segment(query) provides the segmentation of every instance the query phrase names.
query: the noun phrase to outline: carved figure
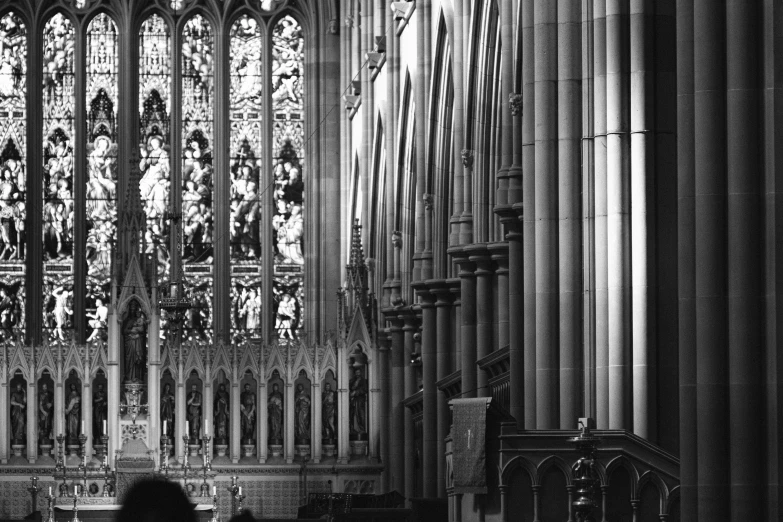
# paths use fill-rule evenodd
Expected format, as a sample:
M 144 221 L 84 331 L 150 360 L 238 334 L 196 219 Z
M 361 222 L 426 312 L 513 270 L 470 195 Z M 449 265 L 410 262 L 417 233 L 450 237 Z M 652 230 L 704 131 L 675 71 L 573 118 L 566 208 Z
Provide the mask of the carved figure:
M 14 443 L 21 444 L 24 442 L 26 429 L 26 393 L 21 383 L 17 382 L 15 388 L 11 393 L 10 399 L 11 413 L 11 427 L 12 439 Z
M 300 441 L 310 441 L 310 408 L 311 400 L 309 395 L 302 384 L 298 384 L 295 399 L 296 426 L 295 429 L 295 438 Z
M 278 442 L 282 442 L 282 416 L 283 398 L 282 394 L 279 390 L 278 384 L 274 384 L 273 389 L 268 398 L 267 411 L 269 427 L 269 439 L 270 443 Z
M 187 410 L 187 418 L 190 430 L 189 437 L 194 444 L 199 439 L 201 424 L 201 418 L 202 396 L 198 390 L 197 385 L 193 384 L 191 388 L 191 392 L 188 394 L 186 402 Z
M 367 385 L 360 368 L 355 368 L 353 376 L 350 381 L 350 423 L 351 435 L 355 435 L 359 436 L 366 433 L 366 411 Z
M 326 383 L 322 395 L 322 435 L 323 439 L 330 440 L 336 439 L 336 392 L 332 390 L 330 383 Z
M 160 400 L 161 422 L 161 428 L 165 420 L 166 432 L 164 436 L 171 438 L 173 438 L 175 410 L 175 400 L 174 395 L 171 391 L 171 384 L 166 383 Z
M 214 408 L 215 444 L 224 444 L 227 442 L 229 430 L 229 395 L 224 384 L 220 384 L 219 388 L 215 395 Z
M 129 305 L 128 314 L 123 323 L 122 328 L 124 350 L 125 374 L 124 382 L 143 382 L 145 377 L 146 357 L 146 351 L 147 321 L 143 314 L 137 301 L 132 300 Z
M 52 423 L 53 401 L 52 392 L 48 390 L 48 385 L 44 382 L 39 393 L 38 404 L 38 424 L 39 442 L 42 444 L 47 444 L 51 439 Z
M 93 432 L 95 440 L 99 440 L 99 438 L 103 433 L 103 425 L 107 418 L 107 397 L 103 384 L 98 384 L 93 399 Z
M 66 419 L 66 433 L 69 443 L 77 443 L 80 430 L 80 423 L 81 397 L 74 383 L 70 385 L 70 391 L 66 403 L 65 415 Z
M 252 392 L 249 384 L 245 384 L 244 389 L 241 395 L 240 409 L 241 411 L 241 424 L 242 438 L 245 443 L 252 444 L 253 442 L 255 431 L 256 409 L 256 394 Z

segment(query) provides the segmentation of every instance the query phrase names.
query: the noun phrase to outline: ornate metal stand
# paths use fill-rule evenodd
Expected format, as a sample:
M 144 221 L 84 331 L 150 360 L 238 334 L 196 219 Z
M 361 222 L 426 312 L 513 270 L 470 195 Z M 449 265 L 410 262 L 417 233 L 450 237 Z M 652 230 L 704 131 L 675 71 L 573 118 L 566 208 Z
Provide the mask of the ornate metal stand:
M 213 495 L 213 516 L 210 520 L 210 522 L 220 522 L 220 518 L 218 510 L 218 499 L 217 494 Z
M 183 470 L 190 470 L 189 457 L 189 450 L 188 448 L 190 439 L 188 433 L 183 436 L 184 445 L 185 445 L 183 452 Z
M 572 503 L 576 522 L 584 522 L 593 521 L 593 510 L 598 507 L 597 502 L 592 498 L 596 486 L 599 482 L 595 468 L 596 450 L 600 440 L 589 432 L 594 419 L 586 418 L 578 419 L 583 431 L 577 436 L 568 440 L 575 444 L 576 450 L 581 455 L 574 469 L 574 477 L 573 482 L 576 489 L 576 498 Z
M 86 450 L 86 446 L 87 436 L 84 434 L 80 434 L 78 438 L 80 447 L 80 458 L 81 456 L 79 467 L 79 471 L 85 471 L 87 466 L 86 457 L 87 459 Z
M 168 465 L 169 452 L 168 445 L 168 439 L 165 435 L 161 437 L 161 449 L 160 466 L 160 470 L 166 475 L 168 475 L 169 466 Z
M 73 504 L 74 502 L 73 513 L 73 517 L 71 522 L 80 522 L 78 518 L 78 495 L 77 497 L 75 494 Z
M 38 477 L 34 475 L 31 479 L 31 486 L 27 489 L 31 493 L 32 499 L 32 510 L 33 512 L 37 511 L 37 496 L 42 488 L 38 484 Z
M 61 434 L 56 437 L 57 445 L 56 451 L 57 453 L 57 459 L 55 469 L 56 472 L 65 471 L 64 454 L 64 442 L 65 438 L 63 434 Z
M 232 481 L 231 486 L 227 487 L 227 490 L 230 492 L 232 504 L 231 507 L 231 513 L 236 513 L 236 496 L 238 495 L 239 487 L 237 484 L 238 476 L 232 476 L 231 479 Z
M 242 502 L 246 497 L 245 495 L 242 495 L 238 493 L 235 498 L 236 498 L 237 504 L 237 508 L 235 512 L 235 514 L 241 514 L 243 509 Z
M 55 518 L 54 517 L 54 510 L 55 496 L 54 496 L 50 494 L 46 496 L 48 503 L 48 515 L 46 521 L 47 522 L 54 522 Z
M 103 447 L 102 452 L 101 450 L 100 456 L 105 459 L 108 460 L 108 445 L 109 437 L 106 433 L 100 437 Z
M 211 465 L 211 450 L 210 446 L 211 436 L 204 434 L 202 438 L 203 438 L 204 447 L 203 452 L 204 450 L 204 468 L 207 472 L 212 470 Z
M 203 482 L 200 489 L 200 496 L 203 497 L 208 497 L 209 495 L 209 485 L 207 482 L 207 469 L 208 468 L 204 467 L 202 468 L 203 474 Z
M 87 472 L 87 468 L 85 467 L 83 471 L 83 485 L 81 493 L 81 496 L 86 497 L 88 496 L 88 483 Z

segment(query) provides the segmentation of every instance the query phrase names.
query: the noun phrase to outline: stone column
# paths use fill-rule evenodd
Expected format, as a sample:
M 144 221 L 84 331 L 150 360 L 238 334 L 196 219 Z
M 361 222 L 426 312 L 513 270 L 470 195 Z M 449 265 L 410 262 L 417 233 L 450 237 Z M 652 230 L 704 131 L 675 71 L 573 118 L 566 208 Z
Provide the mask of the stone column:
M 82 433 L 88 437 L 85 444 L 85 452 L 88 464 L 92 457 L 93 450 L 92 443 L 92 429 L 93 409 L 91 376 L 88 367 L 86 367 L 83 376 L 82 399 L 82 420 L 84 428 Z
M 10 446 L 10 423 L 6 421 L 4 428 L 0 429 L 0 463 L 7 464 L 9 458 Z M 9 397 L 10 393 L 8 380 L 3 380 L 0 384 L 0 412 L 9 412 Z M 59 386 L 60 391 L 60 395 L 62 395 L 62 386 Z M 2 375 L 8 375 L 7 370 L 5 370 Z
M 379 356 L 380 354 L 377 350 L 370 362 L 368 369 L 368 392 L 369 390 L 368 405 L 369 409 L 367 417 L 369 426 L 367 430 L 369 435 L 368 454 L 371 462 L 377 463 L 380 449 L 379 442 L 380 406 L 381 408 L 380 394 L 381 390 L 379 384 Z
M 310 392 L 311 396 L 311 455 L 313 464 L 318 464 L 322 457 L 322 418 L 321 387 L 318 377 L 321 372 L 317 372 L 313 379 Z
M 698 520 L 696 483 L 697 477 L 697 447 L 696 420 L 698 416 L 696 396 L 696 340 L 695 321 L 696 310 L 695 217 L 695 140 L 693 122 L 695 115 L 694 92 L 694 9 L 692 0 L 677 0 L 676 17 L 677 58 L 677 159 L 678 185 L 677 189 L 678 279 L 679 323 L 678 333 L 679 355 L 679 392 L 681 520 Z
M 437 397 L 438 391 L 435 384 L 437 379 L 437 361 L 436 357 L 437 325 L 435 303 L 435 296 L 424 288 L 420 288 L 417 293 L 420 298 L 420 304 L 422 311 L 422 331 L 421 354 L 423 406 L 422 429 L 423 449 L 421 463 L 423 474 L 423 497 L 432 498 L 437 496 L 438 477 L 437 473 L 439 460 L 443 457 L 437 453 Z
M 413 417 L 410 409 L 403 406 L 404 414 L 404 435 L 403 458 L 405 463 L 404 490 L 403 494 L 408 500 L 414 496 L 415 476 L 415 437 Z M 404 355 L 405 366 L 403 388 L 403 395 L 406 399 L 417 392 L 415 369 L 410 363 L 411 356 L 415 351 L 415 345 L 414 336 L 417 330 L 417 321 L 415 315 L 409 311 L 405 318 L 404 335 Z
M 183 374 L 184 370 L 180 362 L 177 382 L 175 400 L 175 406 L 176 412 L 175 417 L 176 425 L 174 447 L 175 445 L 175 455 L 179 456 L 180 462 L 184 463 L 188 456 L 188 448 L 185 447 L 183 436 L 187 434 L 186 427 L 187 416 L 186 411 L 186 391 L 185 386 L 187 377 Z
M 558 282 L 559 316 L 559 428 L 564 429 L 575 429 L 577 419 L 581 416 L 582 406 L 581 366 L 582 342 L 581 284 L 582 280 L 581 225 L 581 130 L 582 107 L 581 66 L 581 2 L 565 1 L 559 3 L 557 13 L 558 97 L 557 101 L 558 121 L 558 229 L 557 233 L 559 266 Z
M 235 374 L 234 379 L 232 380 L 230 404 L 230 450 L 231 460 L 233 464 L 237 464 L 242 456 L 241 439 L 241 424 L 240 401 L 241 387 L 240 376 Z M 214 453 L 214 442 L 211 449 Z M 215 433 L 213 428 L 213 438 Z
M 475 306 L 476 312 L 475 343 L 476 349 L 475 360 L 481 360 L 492 352 L 492 315 L 493 311 L 492 300 L 492 279 L 493 273 L 491 259 L 484 245 L 480 247 L 471 249 L 470 261 L 475 264 L 475 285 L 476 291 Z M 492 395 L 488 383 L 488 377 L 485 371 L 476 369 L 476 397 L 488 397 Z
M 293 376 L 289 376 L 285 385 L 284 420 L 285 425 L 284 442 L 284 452 L 286 463 L 291 464 L 294 459 L 294 443 L 295 433 L 294 420 L 295 422 L 294 406 L 295 402 L 294 397 L 294 389 Z
M 108 332 L 107 355 L 107 418 L 109 440 L 107 449 L 109 465 L 114 465 L 115 450 L 122 448 L 120 425 L 120 416 L 119 407 L 121 396 L 120 369 L 119 365 L 120 355 L 120 328 L 116 311 L 111 311 L 107 318 Z M 53 376 L 55 380 L 54 403 L 54 420 L 55 436 L 63 432 L 63 424 L 64 392 L 62 379 L 58 382 L 57 377 Z M 59 363 L 57 375 L 64 379 L 61 363 Z M 117 285 L 113 289 L 113 302 L 116 302 Z
M 494 350 L 501 349 L 509 345 L 509 318 L 510 314 L 509 305 L 509 301 L 510 291 L 509 284 L 508 243 L 494 243 L 487 246 L 492 260 L 495 264 L 495 295 L 494 308 L 496 311 L 492 316 L 496 325 L 496 329 L 497 335 L 493 347 Z M 514 315 L 515 321 L 521 316 L 521 309 L 518 315 Z
M 452 323 L 451 318 L 453 296 L 445 281 L 432 289 L 437 298 L 435 303 L 437 332 L 436 340 L 437 372 L 436 378 L 437 382 L 449 375 L 453 370 L 450 352 L 453 346 L 451 332 Z M 437 395 L 437 494 L 438 498 L 446 498 L 446 441 L 450 428 L 450 412 L 446 395 L 438 390 Z
M 26 425 L 27 447 L 27 459 L 30 464 L 34 464 L 38 457 L 38 419 L 37 414 L 38 410 L 37 397 L 37 388 L 36 375 L 33 370 L 30 381 L 29 379 L 26 398 L 27 402 L 26 417 L 27 427 Z
M 464 69 L 465 69 L 464 52 L 463 12 L 465 8 L 462 2 L 454 2 L 453 29 L 453 122 L 464 122 L 465 108 Z M 456 124 L 453 129 L 454 154 L 456 158 L 453 180 L 454 185 L 453 192 L 453 211 L 450 222 L 449 246 L 456 246 L 460 244 L 460 224 L 464 207 L 463 194 L 471 190 L 470 184 L 464 180 L 465 172 L 459 162 L 459 149 L 464 145 L 464 125 Z
M 461 339 L 461 366 L 462 398 L 477 397 L 476 334 L 476 287 L 475 264 L 469 261 L 465 254 L 459 254 L 457 261 L 459 268 L 460 285 L 461 317 L 460 333 Z
M 695 241 L 696 371 L 696 436 L 698 520 L 717 520 L 732 512 L 730 483 L 731 479 L 729 426 L 729 397 L 726 377 L 729 370 L 727 329 L 729 321 L 727 313 L 728 274 L 727 265 L 727 221 L 726 108 L 726 13 L 722 3 L 695 0 L 694 4 L 695 180 Z M 727 422 L 715 426 L 714 418 L 727 418 Z
M 341 341 L 336 358 L 338 387 L 337 403 L 337 437 L 338 441 L 337 454 L 337 463 L 348 463 L 350 457 L 349 436 L 350 430 L 349 407 L 350 368 L 348 366 L 347 348 Z
M 378 424 L 380 449 L 378 453 L 380 462 L 386 464 L 383 472 L 381 476 L 381 491 L 390 491 L 389 487 L 390 483 L 389 477 L 390 471 L 388 466 L 390 453 L 389 448 L 390 406 L 389 408 L 389 388 L 390 384 L 389 375 L 389 348 L 390 340 L 388 336 L 379 332 L 378 341 L 378 349 L 376 357 L 378 366 L 379 410 L 379 422 Z M 320 418 L 320 391 L 319 393 L 319 420 Z M 320 422 L 319 425 L 319 440 L 320 442 Z
M 535 310 L 536 396 L 537 400 L 536 425 L 537 429 L 555 429 L 559 427 L 559 400 L 558 331 L 559 319 L 557 299 L 558 285 L 558 231 L 557 215 L 558 151 L 557 74 L 557 3 L 550 0 L 534 0 L 535 40 L 535 163 Z
M 265 380 L 265 373 L 262 371 L 259 376 L 259 380 L 257 390 L 257 431 L 256 445 L 258 460 L 260 464 L 266 463 L 268 452 L 268 435 L 267 406 L 268 394 Z
M 391 350 L 391 380 L 393 384 L 390 390 L 390 409 L 391 417 L 390 427 L 391 433 L 389 438 L 391 442 L 389 465 L 391 469 L 391 488 L 402 494 L 404 490 L 404 459 L 403 455 L 404 425 L 403 387 L 399 384 L 404 382 L 404 371 L 405 367 L 404 350 L 403 317 L 398 316 L 390 320 Z
M 595 0 L 593 6 L 594 10 L 593 37 L 594 67 L 594 97 L 593 101 L 594 123 L 594 175 L 593 184 L 595 188 L 594 217 L 594 241 L 595 333 L 595 410 L 597 427 L 602 429 L 609 428 L 609 399 L 608 304 L 607 211 L 606 187 L 607 179 L 607 81 L 606 0 Z
M 508 314 L 512 319 L 509 323 L 509 362 L 510 414 L 516 419 L 518 428 L 531 428 L 535 425 L 529 425 L 525 410 L 526 404 L 526 386 L 525 379 L 526 373 L 524 349 L 525 340 L 524 335 L 524 280 L 523 267 L 524 261 L 523 240 L 521 232 L 522 228 L 514 213 L 510 213 L 504 220 L 507 232 L 506 237 L 508 241 Z
M 728 392 L 728 409 L 729 467 L 731 471 L 730 504 L 732 522 L 773 518 L 764 508 L 769 475 L 758 472 L 765 467 L 768 456 L 764 449 L 765 432 L 761 427 L 765 425 L 765 392 L 772 384 L 764 382 L 763 363 L 764 324 L 761 312 L 766 300 L 762 262 L 764 258 L 764 198 L 762 192 L 765 171 L 762 158 L 765 136 L 761 110 L 763 97 L 761 67 L 763 61 L 749 58 L 763 55 L 761 44 L 764 38 L 760 3 L 735 0 L 726 0 L 727 63 L 726 76 L 727 181 L 728 267 L 728 359 L 719 362 L 728 365 L 728 372 L 722 373 Z M 778 43 L 773 52 L 778 60 L 781 50 Z M 699 445 L 705 440 L 699 433 Z
M 161 368 L 161 353 L 159 329 L 159 314 L 153 313 L 150 318 L 148 330 L 148 386 L 147 390 L 148 410 L 148 447 L 156 453 L 155 459 L 158 460 L 160 453 L 160 438 L 162 434 L 162 422 L 160 419 L 160 390 Z
M 202 418 L 201 429 L 202 433 L 209 433 L 213 438 L 212 445 L 214 449 L 214 436 L 215 432 L 214 419 L 214 397 L 212 375 L 211 361 L 208 360 L 205 366 L 205 371 L 202 377 L 203 381 L 202 406 Z M 190 440 L 190 444 L 197 443 Z M 209 346 L 207 350 L 212 349 Z

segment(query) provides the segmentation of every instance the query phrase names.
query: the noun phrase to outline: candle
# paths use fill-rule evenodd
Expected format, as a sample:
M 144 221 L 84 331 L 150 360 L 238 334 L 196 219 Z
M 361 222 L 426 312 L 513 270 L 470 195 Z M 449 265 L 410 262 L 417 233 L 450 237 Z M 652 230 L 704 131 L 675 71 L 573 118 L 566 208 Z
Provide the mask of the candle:
M 76 485 L 74 485 L 74 496 L 78 496 L 78 486 Z
M 205 421 L 204 434 L 204 435 L 208 435 L 208 421 Z
M 241 496 L 242 494 L 242 488 L 243 487 L 239 486 L 238 491 L 238 495 Z
M 103 434 L 106 435 L 107 433 L 107 420 L 104 419 L 103 422 Z
M 186 421 L 186 434 L 189 435 L 189 421 Z
M 85 424 L 83 419 L 81 422 L 81 433 L 84 433 L 85 431 Z
M 52 488 L 53 487 L 49 486 L 49 495 L 51 498 L 52 494 Z
M 167 420 L 164 420 L 163 425 L 163 431 L 164 437 L 167 433 Z
M 216 496 L 216 486 L 213 485 L 212 492 L 213 496 Z M 50 486 L 50 490 L 51 492 L 51 488 Z

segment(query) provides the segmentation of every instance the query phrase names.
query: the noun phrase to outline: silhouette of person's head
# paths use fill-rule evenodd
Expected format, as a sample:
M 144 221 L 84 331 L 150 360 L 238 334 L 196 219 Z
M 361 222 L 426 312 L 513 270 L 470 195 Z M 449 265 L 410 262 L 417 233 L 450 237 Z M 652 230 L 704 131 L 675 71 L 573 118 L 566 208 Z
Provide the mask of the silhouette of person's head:
M 135 483 L 125 496 L 123 505 L 116 518 L 116 522 L 196 522 L 197 518 L 194 509 L 180 485 L 163 480 L 147 479 Z

